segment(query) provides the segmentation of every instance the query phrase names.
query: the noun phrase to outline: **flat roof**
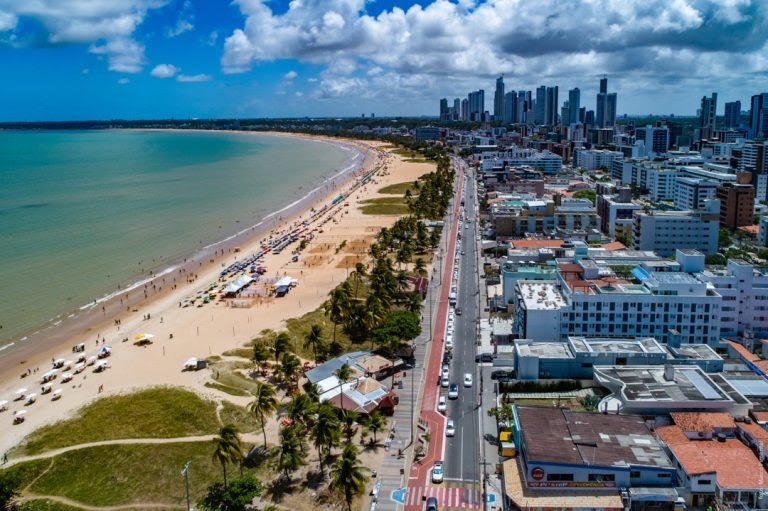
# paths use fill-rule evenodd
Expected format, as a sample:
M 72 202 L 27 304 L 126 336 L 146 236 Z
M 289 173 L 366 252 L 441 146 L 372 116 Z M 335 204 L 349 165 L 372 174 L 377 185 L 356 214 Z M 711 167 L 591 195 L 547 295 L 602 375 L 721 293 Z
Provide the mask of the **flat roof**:
M 671 462 L 655 437 L 653 437 L 642 417 L 627 415 L 608 415 L 596 413 L 574 412 L 567 409 L 543 407 L 523 407 L 515 406 L 529 462 L 565 463 L 579 465 L 596 465 L 614 467 L 626 467 L 638 465 L 672 468 Z
M 525 357 L 552 358 L 558 359 L 569 358 L 575 358 L 569 348 L 567 343 L 561 342 L 534 342 L 526 343 L 516 342 L 515 345 L 518 355 Z
M 549 508 L 554 509 L 601 509 L 613 511 L 620 511 L 624 509 L 618 488 L 600 490 L 580 488 L 572 490 L 560 489 L 550 489 L 544 490 L 527 488 L 524 483 L 520 464 L 520 456 L 503 462 L 504 486 L 508 498 L 514 502 L 517 507 L 524 511 L 528 510 Z
M 675 356 L 681 356 L 685 358 L 699 360 L 721 360 L 722 358 L 709 346 L 705 344 L 686 344 L 679 347 L 668 347 Z
M 623 383 L 622 393 L 627 401 L 732 401 L 731 397 L 701 369 L 697 366 L 673 366 L 674 375 L 672 381 L 665 379 L 665 366 L 599 366 L 594 370 Z
M 569 337 L 569 341 L 573 347 L 574 351 L 581 353 L 653 353 L 662 354 L 666 353 L 660 344 L 653 338 L 599 338 L 577 337 Z
M 556 310 L 565 305 L 565 301 L 559 289 L 554 281 L 538 281 L 518 280 L 517 285 L 520 289 L 520 294 L 527 310 Z

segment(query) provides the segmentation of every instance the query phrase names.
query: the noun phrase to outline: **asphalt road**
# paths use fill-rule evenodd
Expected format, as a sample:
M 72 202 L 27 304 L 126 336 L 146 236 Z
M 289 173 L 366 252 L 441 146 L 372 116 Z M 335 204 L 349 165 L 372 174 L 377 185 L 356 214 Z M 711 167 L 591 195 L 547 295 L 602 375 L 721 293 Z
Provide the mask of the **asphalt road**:
M 475 362 L 476 348 L 476 321 L 479 316 L 478 301 L 476 222 L 474 207 L 476 199 L 476 190 L 474 181 L 470 174 L 465 193 L 464 223 L 465 227 L 461 228 L 461 248 L 465 255 L 460 255 L 459 278 L 457 293 L 457 307 L 462 308 L 462 315 L 456 315 L 454 334 L 454 355 L 450 365 L 450 381 L 459 385 L 459 395 L 458 399 L 448 401 L 447 417 L 454 420 L 456 427 L 456 435 L 445 439 L 445 476 L 447 480 L 460 480 L 466 482 L 477 482 L 481 481 L 480 458 L 480 436 L 478 420 L 478 411 L 480 384 L 478 366 Z M 471 373 L 473 380 L 472 387 L 463 387 L 464 373 Z M 472 218 L 472 223 L 467 222 L 467 218 Z

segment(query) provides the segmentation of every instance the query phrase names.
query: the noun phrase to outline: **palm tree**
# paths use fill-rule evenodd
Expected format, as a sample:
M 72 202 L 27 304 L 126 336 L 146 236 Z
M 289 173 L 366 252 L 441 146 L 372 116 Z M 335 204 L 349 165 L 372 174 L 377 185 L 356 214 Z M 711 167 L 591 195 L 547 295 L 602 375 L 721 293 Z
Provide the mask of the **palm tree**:
M 306 387 L 306 394 L 314 404 L 319 404 L 319 397 L 320 393 L 317 384 L 308 383 Z
M 318 450 L 319 462 L 321 474 L 323 473 L 323 449 L 329 454 L 333 446 L 337 444 L 340 436 L 340 423 L 333 407 L 326 402 L 319 405 L 316 420 L 311 432 L 314 444 Z
M 359 412 L 352 410 L 345 410 L 341 409 L 341 421 L 344 425 L 343 428 L 347 443 L 350 443 L 352 438 L 356 432 L 356 428 L 354 426 L 357 421 L 359 417 Z
M 266 448 L 267 444 L 265 424 L 266 418 L 274 413 L 277 409 L 279 405 L 276 395 L 275 388 L 271 385 L 257 380 L 255 388 L 251 392 L 255 399 L 248 406 L 249 411 L 255 414 L 259 419 L 263 431 L 264 439 L 264 447 Z
M 227 485 L 227 475 L 226 468 L 227 464 L 237 462 L 242 459 L 242 448 L 237 427 L 232 424 L 228 424 L 221 428 L 219 435 L 213 439 L 214 446 L 213 459 L 221 463 L 223 472 L 224 483 L 225 489 Z
M 399 292 L 403 293 L 407 287 L 409 283 L 409 279 L 406 271 L 399 271 L 396 276 L 397 287 Z
M 306 337 L 304 345 L 304 349 L 312 348 L 316 366 L 318 363 L 318 351 L 323 351 L 325 348 L 325 340 L 322 334 L 322 327 L 317 324 L 313 324 L 309 332 Z
M 386 425 L 386 419 L 377 408 L 368 415 L 364 422 L 366 429 L 372 432 L 374 437 L 374 444 L 377 440 L 376 437 L 376 433 L 384 429 Z
M 278 452 L 277 467 L 283 471 L 284 478 L 289 478 L 291 473 L 304 464 L 303 443 L 295 425 L 282 428 L 280 435 L 280 444 L 278 448 Z
M 415 261 L 414 271 L 419 275 L 423 277 L 426 273 L 426 264 L 424 259 L 419 257 Z
M 325 314 L 334 323 L 333 334 L 333 342 L 336 343 L 336 334 L 337 326 L 344 321 L 347 310 L 347 298 L 339 288 L 336 288 L 329 293 L 329 298 L 323 305 Z
M 286 414 L 296 423 L 302 424 L 305 428 L 309 427 L 309 423 L 313 420 L 313 416 L 316 410 L 317 405 L 308 394 L 298 394 L 289 401 L 286 406 Z
M 275 363 L 277 364 L 282 354 L 291 351 L 291 340 L 288 334 L 282 331 L 275 339 L 274 343 L 274 347 Z
M 343 494 L 348 507 L 348 511 L 351 511 L 351 506 L 354 496 L 362 492 L 369 478 L 363 472 L 369 470 L 361 465 L 357 455 L 357 450 L 353 444 L 347 444 L 342 454 L 334 464 L 331 470 L 331 479 L 330 488 L 339 493 Z
M 289 352 L 283 353 L 279 369 L 283 376 L 286 382 L 291 382 L 295 376 L 299 373 L 301 367 L 301 363 L 297 356 Z
M 362 283 L 363 279 L 367 274 L 365 265 L 359 261 L 355 266 L 355 270 L 353 274 L 355 281 L 354 297 L 357 298 L 360 284 Z
M 271 356 L 269 350 L 265 344 L 261 342 L 256 342 L 253 346 L 253 359 L 254 361 L 262 372 L 263 373 L 265 364 Z
M 348 381 L 353 376 L 353 371 L 349 364 L 346 362 L 337 369 L 333 373 L 339 381 L 339 387 L 341 399 L 341 408 L 343 409 L 344 402 L 344 398 L 342 389 L 342 385 Z
M 417 292 L 412 292 L 407 295 L 406 300 L 406 309 L 411 312 L 415 313 L 419 313 L 421 309 L 422 303 L 422 299 L 421 295 Z

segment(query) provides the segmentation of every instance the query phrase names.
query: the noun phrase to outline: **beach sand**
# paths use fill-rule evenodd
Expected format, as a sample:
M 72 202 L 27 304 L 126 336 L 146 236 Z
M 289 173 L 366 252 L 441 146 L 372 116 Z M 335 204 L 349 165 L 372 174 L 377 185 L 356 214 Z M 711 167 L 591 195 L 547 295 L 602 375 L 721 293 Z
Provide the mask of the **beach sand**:
M 160 292 L 150 292 L 145 300 L 141 289 L 136 291 L 134 300 L 142 302 L 129 306 L 119 303 L 119 297 L 105 305 L 105 312 L 95 306 L 90 319 L 58 336 L 55 346 L 43 344 L 22 354 L 25 363 L 5 367 L 0 375 L 0 400 L 9 399 L 9 410 L 0 413 L 0 421 L 7 421 L 0 439 L 0 451 L 5 452 L 35 429 L 63 418 L 99 396 L 130 391 L 149 385 L 171 385 L 187 387 L 213 399 L 225 399 L 242 406 L 248 403 L 248 397 L 235 397 L 204 386 L 210 379 L 210 371 L 182 372 L 182 365 L 190 357 L 202 358 L 241 346 L 267 328 L 277 330 L 284 326 L 284 320 L 302 315 L 320 306 L 331 289 L 345 278 L 359 257 L 364 257 L 368 244 L 381 227 L 392 225 L 397 216 L 364 215 L 357 206 L 360 201 L 380 196 L 377 190 L 390 184 L 411 181 L 435 169 L 433 164 L 407 162 L 375 142 L 345 141 L 365 148 L 370 154 L 364 165 L 370 169 L 381 166 L 370 182 L 356 190 L 346 201 L 335 208 L 332 217 L 302 253 L 298 262 L 291 262 L 294 243 L 279 255 L 268 254 L 262 264 L 268 267 L 267 277 L 287 275 L 298 279 L 298 284 L 288 295 L 246 308 L 231 308 L 218 301 L 199 307 L 179 308 L 179 303 L 218 279 L 222 266 L 257 253 L 262 236 L 252 236 L 251 241 L 233 240 L 240 252 L 235 252 L 232 243 L 213 247 L 224 254 L 209 255 L 214 262 L 195 261 L 197 278 L 188 284 L 185 279 L 192 271 L 177 275 L 176 288 L 169 284 Z M 93 355 L 101 345 L 96 343 L 97 333 L 114 352 L 107 360 L 111 366 L 104 373 L 94 373 L 91 366 L 66 384 L 54 380 L 53 389 L 63 388 L 63 397 L 52 402 L 50 395 L 40 395 L 40 376 L 51 368 L 53 358 L 76 359 L 70 348 L 81 342 L 86 342 L 86 355 Z M 302 211 L 284 211 L 279 229 L 308 218 L 311 208 L 319 209 L 352 184 L 359 171 L 347 183 L 326 191 L 325 196 L 300 206 Z M 38 394 L 37 402 L 28 406 L 19 401 L 12 401 L 15 389 L 25 387 Z M 134 335 L 145 332 L 155 335 L 153 344 L 141 348 L 133 344 Z M 26 422 L 12 427 L 13 411 L 27 409 Z M 40 370 L 22 379 L 20 373 L 36 367 Z M 344 239 L 347 246 L 336 254 L 336 248 Z

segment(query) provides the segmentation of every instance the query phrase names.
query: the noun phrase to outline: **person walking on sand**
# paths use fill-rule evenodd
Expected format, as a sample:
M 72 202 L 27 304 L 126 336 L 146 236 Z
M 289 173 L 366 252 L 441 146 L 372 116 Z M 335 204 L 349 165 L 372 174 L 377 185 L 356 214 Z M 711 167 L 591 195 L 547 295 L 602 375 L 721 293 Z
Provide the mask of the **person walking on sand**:
M 99 394 L 102 393 L 103 389 L 103 384 L 101 384 L 100 386 L 99 384 L 98 392 Z

